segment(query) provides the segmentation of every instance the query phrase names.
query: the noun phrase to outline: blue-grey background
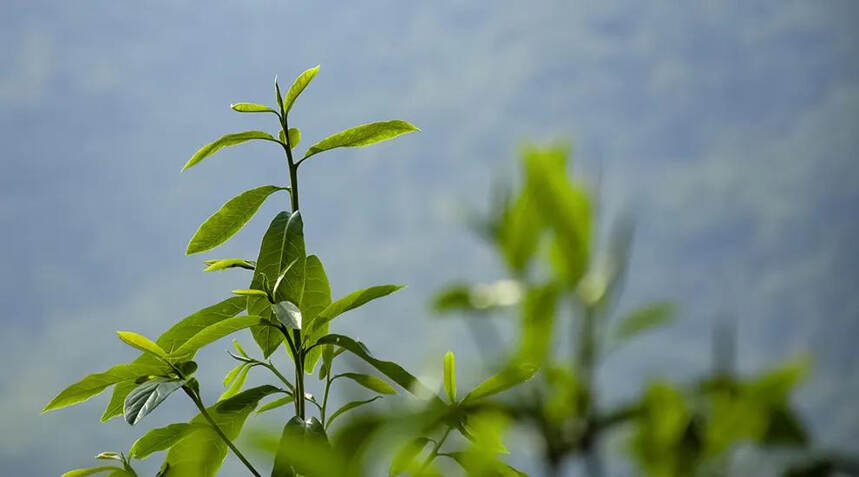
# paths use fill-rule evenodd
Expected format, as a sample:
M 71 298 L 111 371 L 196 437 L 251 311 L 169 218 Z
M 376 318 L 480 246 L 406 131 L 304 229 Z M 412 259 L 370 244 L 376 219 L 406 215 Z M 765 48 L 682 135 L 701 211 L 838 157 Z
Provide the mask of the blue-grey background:
M 271 102 L 274 74 L 286 85 L 305 68 L 321 63 L 322 70 L 292 111 L 293 125 L 302 128 L 305 145 L 337 130 L 371 120 L 405 118 L 423 131 L 370 149 L 340 150 L 316 157 L 301 168 L 301 193 L 309 249 L 324 258 L 336 297 L 370 283 L 408 283 L 407 289 L 341 319 L 335 328 L 356 334 L 381 356 L 400 360 L 429 379 L 439 379 L 441 354 L 450 348 L 457 352 L 463 389 L 479 378 L 466 327 L 460 321 L 432 319 L 425 307 L 428 295 L 450 279 L 496 279 L 502 272 L 491 253 L 462 226 L 464 210 L 485 205 L 492 180 L 515 172 L 515 148 L 525 140 L 572 139 L 578 169 L 600 185 L 607 212 L 631 208 L 639 225 L 624 309 L 650 299 L 677 299 L 684 320 L 612 356 L 600 373 L 601 384 L 612 401 L 633 395 L 650 376 L 689 377 L 708 369 L 711 325 L 722 315 L 738 322 L 741 368 L 752 371 L 805 351 L 814 355 L 814 373 L 796 400 L 821 447 L 859 452 L 859 357 L 855 342 L 859 327 L 859 223 L 856 209 L 859 202 L 859 43 L 855 2 L 608 2 L 599 6 L 575 2 L 307 2 L 77 1 L 5 0 L 0 8 L 0 317 L 0 469 L 4 475 L 55 475 L 75 466 L 89 465 L 97 451 L 126 449 L 142 431 L 116 420 L 97 423 L 107 396 L 39 417 L 41 406 L 64 385 L 135 355 L 114 337 L 114 329 L 131 329 L 153 337 L 178 318 L 225 297 L 248 280 L 241 273 L 201 274 L 201 258 L 256 255 L 260 235 L 276 211 L 287 207 L 287 196 L 276 194 L 241 233 L 207 257 L 184 257 L 184 246 L 202 219 L 245 188 L 286 181 L 281 150 L 263 142 L 226 150 L 183 175 L 178 170 L 196 148 L 226 132 L 275 127 L 270 117 L 234 113 L 227 108 L 232 101 Z M 201 354 L 203 386 L 213 396 L 230 361 L 222 352 L 227 342 Z M 145 428 L 189 417 L 194 410 L 179 398 L 141 425 Z M 525 437 L 518 462 L 539 476 Z M 225 473 L 242 474 L 229 457 Z

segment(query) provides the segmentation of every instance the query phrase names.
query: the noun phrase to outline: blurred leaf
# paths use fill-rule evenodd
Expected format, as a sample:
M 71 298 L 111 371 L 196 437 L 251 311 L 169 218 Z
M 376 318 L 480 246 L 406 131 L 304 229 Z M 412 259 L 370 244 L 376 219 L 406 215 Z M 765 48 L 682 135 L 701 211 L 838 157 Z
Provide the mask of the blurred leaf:
M 444 388 L 450 402 L 455 404 L 457 391 L 456 386 L 455 363 L 455 355 L 449 350 L 444 357 Z
M 243 311 L 247 302 L 244 297 L 232 297 L 216 304 L 198 311 L 182 319 L 159 337 L 156 342 L 161 348 L 169 352 L 175 350 L 196 333 L 210 325 L 222 320 L 236 315 Z M 125 398 L 135 386 L 134 381 L 126 381 L 117 384 L 114 388 L 111 399 L 101 418 L 103 422 L 122 413 Z M 143 354 L 133 361 L 132 364 L 141 364 L 160 365 L 157 359 L 151 355 Z
M 541 286 L 535 286 L 527 290 L 524 302 L 521 308 L 520 329 L 520 342 L 514 357 L 515 362 L 520 364 L 529 363 L 535 367 L 541 366 L 546 360 L 551 342 L 554 322 L 554 316 L 560 290 L 552 283 Z
M 688 475 L 688 469 L 683 468 L 683 459 L 687 457 L 683 451 L 682 446 L 684 435 L 691 421 L 691 417 L 681 394 L 667 383 L 658 382 L 649 386 L 644 395 L 641 411 L 638 415 L 636 431 L 631 441 L 631 450 L 644 471 L 653 476 L 672 475 Z
M 426 446 L 429 441 L 427 437 L 419 437 L 410 441 L 404 446 L 397 451 L 392 460 L 389 470 L 389 477 L 393 477 L 402 473 L 414 474 L 420 470 L 415 460 L 420 454 Z
M 672 303 L 666 302 L 659 302 L 644 307 L 634 311 L 622 318 L 615 331 L 615 337 L 619 340 L 625 340 L 656 327 L 663 326 L 671 322 L 675 317 L 676 308 Z
M 242 102 L 238 103 L 230 104 L 230 108 L 238 112 L 254 113 L 259 112 L 267 112 L 276 113 L 276 111 L 272 109 L 267 106 L 253 103 Z
M 159 358 L 167 359 L 167 352 L 164 350 L 154 342 L 142 335 L 129 331 L 118 331 L 117 334 L 120 340 L 132 347 L 144 352 L 149 353 Z
M 463 452 L 454 452 L 445 454 L 457 462 L 465 470 L 471 475 L 506 477 L 527 477 L 528 475 L 499 460 L 480 461 L 476 462 L 474 458 Z
M 473 403 L 479 400 L 506 390 L 528 380 L 536 373 L 539 368 L 532 363 L 528 362 L 522 363 L 512 363 L 500 372 L 484 381 L 465 396 L 463 403 Z
M 134 442 L 129 452 L 129 457 L 139 459 L 143 459 L 155 452 L 162 451 L 168 449 L 195 430 L 209 426 L 201 424 L 175 423 L 165 427 L 153 429 L 148 432 Z
M 530 190 L 526 187 L 514 201 L 502 211 L 495 234 L 501 252 L 506 260 L 509 267 L 514 271 L 521 272 L 526 269 L 537 248 L 538 242 L 542 229 L 536 204 Z
M 343 377 L 351 380 L 370 390 L 383 394 L 395 394 L 396 392 L 392 386 L 380 378 L 370 375 L 350 372 L 348 373 L 342 373 L 336 376 L 338 378 Z
M 176 358 L 192 356 L 201 348 L 217 340 L 243 329 L 259 325 L 260 323 L 260 317 L 251 315 L 244 315 L 223 320 L 207 327 L 202 330 L 189 339 L 176 350 L 170 354 L 172 358 Z
M 341 147 L 362 147 L 392 139 L 400 135 L 420 130 L 406 121 L 396 120 L 391 120 L 360 125 L 334 134 L 316 143 L 306 151 L 302 160 L 324 151 Z
M 133 425 L 139 422 L 161 404 L 167 397 L 185 384 L 185 380 L 160 378 L 156 378 L 140 385 L 133 390 L 126 398 L 124 408 L 124 416 L 128 424 Z
M 579 416 L 584 410 L 584 402 L 587 398 L 581 384 L 576 377 L 569 369 L 559 366 L 552 366 L 545 370 L 544 374 L 549 385 L 549 389 L 543 407 L 544 414 L 553 422 L 562 422 L 570 418 Z
M 274 137 L 267 133 L 262 131 L 247 131 L 238 133 L 228 134 L 211 143 L 200 148 L 182 168 L 183 171 L 195 165 L 204 159 L 213 154 L 222 148 L 236 145 L 250 140 L 259 139 L 272 141 L 276 141 Z
M 262 406 L 257 410 L 257 414 L 274 409 L 281 407 L 284 405 L 294 402 L 294 396 L 289 395 L 282 398 L 277 399 L 266 404 Z
M 270 287 L 288 266 L 290 271 L 282 279 L 282 284 L 275 293 L 275 302 L 290 301 L 301 307 L 301 293 L 305 286 L 305 250 L 302 219 L 300 213 L 281 212 L 272 221 L 262 240 L 256 268 L 250 288 L 262 290 L 267 280 Z M 252 329 L 253 336 L 266 358 L 272 354 L 283 340 L 283 336 L 278 329 L 268 326 L 257 326 Z M 267 299 L 262 297 L 248 297 L 248 313 L 269 319 L 273 319 L 270 305 Z
M 142 376 L 156 375 L 169 372 L 167 365 L 162 363 L 133 363 L 116 365 L 104 372 L 90 375 L 63 390 L 46 405 L 42 412 L 66 407 L 86 400 L 100 393 L 109 386 L 125 381 L 133 381 Z
M 186 256 L 212 249 L 225 242 L 242 228 L 255 214 L 264 201 L 273 193 L 282 190 L 288 190 L 287 188 L 270 185 L 266 185 L 245 191 L 227 202 L 201 225 L 189 242 L 186 249 Z
M 288 113 L 293 105 L 298 96 L 299 96 L 319 71 L 320 66 L 318 65 L 305 71 L 300 75 L 295 80 L 288 91 L 286 97 L 283 98 L 283 109 L 284 113 Z
M 228 259 L 224 259 L 206 260 L 204 261 L 207 266 L 203 271 L 208 272 L 224 270 L 230 268 L 241 268 L 249 270 L 254 270 L 255 266 L 255 262 L 237 258 L 230 258 Z
M 183 477 L 187 476 L 210 477 L 215 475 L 227 453 L 227 446 L 212 427 L 210 427 L 204 417 L 199 414 L 190 421 L 191 425 L 201 424 L 171 447 L 164 462 L 169 466 L 163 477 Z M 280 391 L 274 386 L 260 386 L 247 390 L 207 408 L 208 413 L 229 439 L 233 440 L 237 438 L 247 417 L 256 407 L 261 399 L 269 395 Z
M 558 269 L 567 283 L 573 286 L 581 279 L 587 268 L 590 255 L 591 225 L 591 211 L 588 196 L 582 188 L 568 180 L 565 166 L 567 151 L 561 148 L 543 150 L 533 149 L 526 150 L 523 158 L 527 177 L 526 186 L 532 193 L 533 199 L 545 222 L 554 231 L 553 252 Z
M 345 467 L 337 454 L 332 451 L 321 423 L 314 417 L 304 420 L 295 415 L 284 427 L 276 455 L 272 472 L 272 477 L 292 477 L 296 475 L 319 476 L 335 476 L 344 474 Z
M 370 403 L 383 397 L 378 395 L 366 400 L 358 400 L 349 402 L 338 409 L 328 418 L 326 425 L 325 424 L 326 429 L 333 423 L 336 418 L 345 413 L 349 411 L 362 406 Z
M 390 294 L 400 289 L 404 288 L 404 285 L 382 285 L 380 286 L 375 286 L 355 291 L 346 296 L 339 299 L 321 310 L 314 321 L 314 329 L 319 329 L 333 319 L 345 312 L 361 306 L 368 302 Z
M 372 357 L 368 349 L 361 343 L 347 336 L 335 334 L 329 334 L 319 339 L 316 343 L 323 344 L 329 344 L 339 346 L 346 349 L 362 359 L 399 385 L 411 393 L 421 397 L 432 396 L 432 392 L 421 384 L 416 378 L 397 364 L 389 361 L 382 361 Z

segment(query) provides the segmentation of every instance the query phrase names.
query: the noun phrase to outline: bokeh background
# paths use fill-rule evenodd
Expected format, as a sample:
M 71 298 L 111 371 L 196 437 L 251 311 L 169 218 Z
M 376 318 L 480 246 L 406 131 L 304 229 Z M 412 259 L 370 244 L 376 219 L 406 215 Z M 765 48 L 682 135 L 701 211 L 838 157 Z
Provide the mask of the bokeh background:
M 608 400 L 623 400 L 654 375 L 682 379 L 708 370 L 711 328 L 722 319 L 738 324 L 738 367 L 749 372 L 806 351 L 814 357 L 814 372 L 796 399 L 818 443 L 829 448 L 859 453 L 859 351 L 859 219 L 859 6 L 852 2 L 624 2 L 595 5 L 569 1 L 415 2 L 149 1 L 145 2 L 5 0 L 0 11 L 0 327 L 0 469 L 4 475 L 52 475 L 90 463 L 101 450 L 125 450 L 142 431 L 118 421 L 97 422 L 107 395 L 69 409 L 40 416 L 38 411 L 59 389 L 85 375 L 136 355 L 115 338 L 114 329 L 130 329 L 155 337 L 176 319 L 223 298 L 250 279 L 240 273 L 201 274 L 201 258 L 256 257 L 259 237 L 276 211 L 288 207 L 288 196 L 274 196 L 248 226 L 222 248 L 203 257 L 182 255 L 186 243 L 203 219 L 240 190 L 287 179 L 280 150 L 264 143 L 226 150 L 184 175 L 178 170 L 197 147 L 229 131 L 276 128 L 270 118 L 231 112 L 232 101 L 271 102 L 274 74 L 287 84 L 305 68 L 321 63 L 321 72 L 293 109 L 292 124 L 303 130 L 305 145 L 341 129 L 372 120 L 403 118 L 423 131 L 374 148 L 332 151 L 305 163 L 300 175 L 308 248 L 325 260 L 335 297 L 374 283 L 407 283 L 409 288 L 337 322 L 336 329 L 357 334 L 380 356 L 401 361 L 430 380 L 440 378 L 442 352 L 455 350 L 463 389 L 480 378 L 472 343 L 461 320 L 433 318 L 425 306 L 432 292 L 451 279 L 494 280 L 502 272 L 489 250 L 465 228 L 463 217 L 485 206 L 492 181 L 516 175 L 515 148 L 525 140 L 569 139 L 576 145 L 576 168 L 598 186 L 606 215 L 631 210 L 639 226 L 623 308 L 651 299 L 672 299 L 681 305 L 681 321 L 612 356 L 599 373 Z M 225 343 L 200 354 L 202 386 L 214 397 L 229 362 Z M 147 428 L 192 415 L 192 406 L 176 398 L 142 425 Z M 527 439 L 522 468 L 539 472 L 528 460 Z M 237 469 L 229 456 L 224 475 Z

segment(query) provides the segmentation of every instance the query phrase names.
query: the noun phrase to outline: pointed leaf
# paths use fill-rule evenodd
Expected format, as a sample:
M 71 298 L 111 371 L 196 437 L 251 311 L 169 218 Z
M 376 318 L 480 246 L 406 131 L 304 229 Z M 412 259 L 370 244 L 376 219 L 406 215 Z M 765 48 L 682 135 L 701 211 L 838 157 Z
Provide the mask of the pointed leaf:
M 456 403 L 456 388 L 455 365 L 455 355 L 449 350 L 444 357 L 444 385 L 445 391 L 451 403 Z
M 268 300 L 268 295 L 265 291 L 261 290 L 253 289 L 236 289 L 231 292 L 236 295 L 252 297 L 264 297 Z
M 536 372 L 539 368 L 532 363 L 522 363 L 510 365 L 497 374 L 489 378 L 475 388 L 464 398 L 463 403 L 472 403 L 489 396 L 499 393 L 530 379 Z
M 349 402 L 338 409 L 332 414 L 325 425 L 326 429 L 334 422 L 336 418 L 349 411 L 362 406 L 373 402 L 377 400 L 382 398 L 384 396 L 375 396 L 369 399 L 353 401 Z
M 163 477 L 182 477 L 186 476 L 205 477 L 213 477 L 221 465 L 228 451 L 226 444 L 208 424 L 205 418 L 198 414 L 189 423 L 201 425 L 171 447 L 165 461 L 168 466 Z M 261 399 L 268 395 L 279 392 L 278 388 L 266 385 L 249 389 L 207 408 L 208 413 L 229 439 L 234 440 L 238 437 L 247 417 L 256 407 Z
M 675 317 L 675 307 L 672 303 L 666 302 L 662 302 L 652 304 L 634 311 L 622 318 L 615 331 L 615 337 L 620 340 L 628 339 L 653 328 L 665 325 L 672 321 Z
M 319 70 L 320 66 L 318 65 L 305 71 L 295 80 L 288 91 L 286 96 L 283 100 L 283 109 L 285 113 L 289 112 L 296 99 L 312 80 Z
M 278 321 L 285 325 L 289 329 L 302 329 L 302 314 L 300 309 L 293 303 L 289 301 L 285 301 L 271 305 L 272 309 Z
M 316 343 L 323 344 L 330 344 L 342 347 L 359 357 L 396 383 L 411 393 L 421 397 L 432 396 L 432 392 L 424 386 L 412 375 L 396 363 L 378 360 L 372 356 L 367 348 L 361 343 L 343 335 L 333 334 L 329 334 L 319 339 Z
M 228 387 L 236 378 L 240 372 L 242 372 L 243 368 L 249 364 L 247 363 L 241 363 L 234 368 L 230 371 L 228 373 L 225 377 L 223 381 L 224 387 Z
M 171 354 L 171 358 L 177 358 L 189 356 L 193 356 L 196 351 L 205 346 L 234 332 L 260 324 L 260 317 L 251 315 L 246 315 L 226 319 L 212 325 L 204 329 L 189 339 L 181 346 Z
M 156 452 L 168 449 L 192 432 L 200 428 L 206 428 L 207 426 L 202 424 L 174 423 L 165 427 L 153 429 L 148 432 L 134 442 L 129 452 L 129 457 L 137 459 L 143 459 Z
M 305 269 L 305 286 L 302 298 L 301 308 L 305 329 L 312 330 L 307 334 L 306 342 L 313 343 L 317 338 L 328 334 L 329 326 L 324 324 L 320 329 L 314 329 L 313 324 L 319 312 L 331 304 L 331 292 L 327 275 L 321 262 L 317 256 L 312 255 L 307 257 Z M 313 374 L 315 366 L 321 356 L 323 347 L 318 347 L 310 350 L 305 357 L 305 371 L 309 374 Z
M 276 111 L 264 105 L 244 102 L 230 104 L 230 108 L 238 112 L 256 113 L 257 112 L 267 112 L 276 113 Z
M 238 314 L 245 309 L 247 299 L 243 297 L 232 297 L 196 312 L 182 319 L 158 338 L 156 342 L 161 348 L 169 352 L 176 349 L 198 332 L 210 325 Z M 132 381 L 125 381 L 117 384 L 114 388 L 111 399 L 100 420 L 105 421 L 122 413 L 125 398 L 134 388 L 136 384 Z M 160 365 L 155 357 L 147 354 L 143 354 L 131 363 L 136 364 Z
M 124 408 L 124 415 L 127 423 L 133 425 L 137 423 L 152 411 L 171 394 L 185 384 L 185 380 L 179 380 L 160 378 L 156 378 L 142 384 L 133 390 L 126 398 Z
M 201 225 L 191 239 L 186 249 L 186 256 L 212 249 L 225 242 L 242 228 L 254 215 L 265 200 L 272 194 L 280 190 L 288 189 L 271 185 L 266 185 L 243 192 L 227 202 Z
M 61 477 L 84 477 L 97 474 L 103 472 L 122 470 L 117 467 L 111 466 L 101 466 L 99 467 L 94 467 L 69 471 L 61 475 Z
M 262 406 L 257 410 L 257 414 L 274 409 L 278 408 L 290 403 L 294 402 L 294 396 L 289 395 L 282 398 L 277 399 L 266 404 Z
M 204 263 L 208 266 L 202 271 L 206 272 L 210 272 L 223 270 L 231 268 L 241 268 L 249 270 L 254 270 L 255 266 L 255 262 L 237 258 L 231 258 L 227 259 L 204 260 Z
M 167 352 L 164 350 L 154 342 L 142 335 L 129 331 L 118 331 L 117 334 L 123 342 L 141 351 L 148 353 L 163 359 L 167 359 Z
M 117 365 L 101 373 L 91 374 L 60 392 L 51 402 L 46 405 L 42 412 L 66 407 L 86 400 L 100 393 L 109 386 L 125 381 L 133 381 L 139 377 L 166 373 L 170 370 L 164 363 L 154 363 L 124 364 Z
M 200 148 L 182 168 L 183 171 L 195 165 L 207 157 L 213 154 L 222 148 L 236 145 L 250 140 L 259 139 L 263 140 L 276 141 L 276 139 L 266 132 L 260 131 L 247 131 L 238 133 L 228 134 L 211 143 Z
M 320 141 L 309 148 L 306 152 L 302 160 L 324 151 L 341 147 L 362 147 L 392 139 L 400 135 L 420 130 L 406 121 L 394 120 L 364 124 L 339 132 Z
M 304 288 L 305 264 L 305 253 L 303 233 L 303 225 L 299 211 L 292 214 L 281 212 L 273 220 L 263 238 L 252 283 L 250 288 L 262 290 L 266 282 L 271 286 L 288 266 L 293 263 L 275 294 L 275 300 L 280 301 L 288 300 L 301 306 L 301 292 Z M 283 340 L 282 334 L 275 328 L 268 326 L 252 327 L 253 336 L 266 358 L 274 352 Z M 248 313 L 274 320 L 273 314 L 268 299 L 261 297 L 248 297 Z
M 251 365 L 247 365 L 240 371 L 238 375 L 233 381 L 230 387 L 226 390 L 222 394 L 218 399 L 218 401 L 222 401 L 231 397 L 239 393 L 241 390 L 247 378 L 249 371 L 253 366 Z
M 380 378 L 371 375 L 356 373 L 343 373 L 336 376 L 337 377 L 345 377 L 363 386 L 368 389 L 375 391 L 382 394 L 395 394 L 396 392 L 392 386 Z
M 326 324 L 334 318 L 345 312 L 361 306 L 366 303 L 373 300 L 390 294 L 400 289 L 404 288 L 404 285 L 384 285 L 380 286 L 375 286 L 355 291 L 344 297 L 343 297 L 332 303 L 319 312 L 314 322 L 313 328 L 317 329 Z

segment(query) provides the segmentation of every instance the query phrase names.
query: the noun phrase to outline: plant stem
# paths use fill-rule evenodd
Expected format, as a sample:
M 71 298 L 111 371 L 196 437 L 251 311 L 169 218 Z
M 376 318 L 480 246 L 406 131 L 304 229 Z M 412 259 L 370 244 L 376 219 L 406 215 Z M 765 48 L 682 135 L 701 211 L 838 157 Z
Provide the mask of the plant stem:
M 437 456 L 441 447 L 450 433 L 452 428 L 448 427 L 445 431 L 441 438 L 436 442 L 433 448 L 427 458 L 422 465 L 418 474 L 422 473 L 425 468 L 428 467 Z
M 242 462 L 255 477 L 261 477 L 261 475 L 235 446 L 232 442 L 210 415 L 203 404 L 199 396 L 193 391 L 187 387 L 183 386 L 183 389 L 192 400 L 198 408 L 201 414 L 208 422 L 219 436 L 231 450 Z
M 331 368 L 330 366 L 326 375 L 326 383 L 324 393 L 323 402 L 322 406 L 320 420 L 324 428 L 325 425 L 327 405 L 330 388 L 332 382 L 331 375 Z M 332 367 L 333 365 L 333 359 L 332 361 Z
M 262 362 L 260 363 L 270 370 L 288 387 L 291 392 L 295 393 L 295 388 L 277 369 L 271 362 L 266 363 Z

